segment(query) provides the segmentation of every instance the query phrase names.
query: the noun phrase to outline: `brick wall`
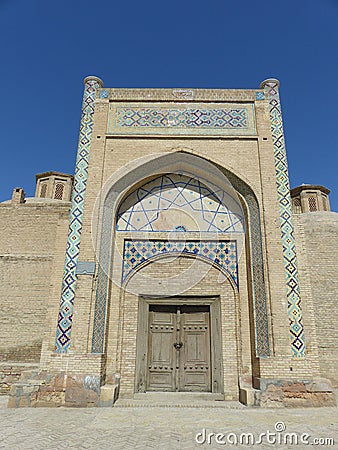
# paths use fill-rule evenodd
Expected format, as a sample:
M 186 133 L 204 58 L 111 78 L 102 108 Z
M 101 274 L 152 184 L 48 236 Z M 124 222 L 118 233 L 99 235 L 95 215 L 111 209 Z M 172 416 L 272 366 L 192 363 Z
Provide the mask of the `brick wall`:
M 334 212 L 313 212 L 296 215 L 296 228 L 297 248 L 306 255 L 305 265 L 300 267 L 300 273 L 303 281 L 308 275 L 314 308 L 315 320 L 315 331 L 318 344 L 319 362 L 321 375 L 330 379 L 334 385 L 338 386 L 337 370 L 338 366 L 337 325 L 338 310 L 337 303 L 338 281 L 338 214 Z
M 56 246 L 62 247 L 64 252 L 66 237 L 66 227 L 61 240 L 56 243 L 56 230 L 61 226 L 68 223 L 69 209 L 69 202 L 53 202 L 43 201 L 39 203 L 27 203 L 14 206 L 9 204 L 0 204 L 0 300 L 1 304 L 0 313 L 0 361 L 15 361 L 32 362 L 40 360 L 41 346 L 45 324 L 48 300 L 50 293 L 50 279 L 52 263 Z
M 4 363 L 0 363 L 0 395 L 4 395 L 9 394 L 10 389 L 12 384 L 18 381 L 22 375 L 23 372 L 32 370 L 37 369 L 38 365 L 30 363 L 10 363 L 6 362 Z

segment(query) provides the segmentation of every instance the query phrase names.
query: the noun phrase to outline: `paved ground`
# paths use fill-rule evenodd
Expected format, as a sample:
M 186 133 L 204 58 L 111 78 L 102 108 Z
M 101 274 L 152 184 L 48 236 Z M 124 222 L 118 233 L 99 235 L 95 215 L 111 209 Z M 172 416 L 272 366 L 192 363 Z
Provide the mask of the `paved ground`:
M 183 449 L 254 448 L 301 449 L 311 448 L 306 443 L 312 444 L 315 438 L 327 438 L 336 439 L 337 445 L 316 445 L 316 448 L 338 448 L 337 423 L 337 408 L 296 409 L 208 408 L 166 407 L 124 407 L 119 408 L 72 409 L 68 408 L 48 409 L 44 408 L 10 409 L 0 408 L 0 448 L 12 450 L 21 449 L 98 449 L 102 450 L 107 449 L 163 449 L 170 450 Z M 256 443 L 260 433 L 270 433 L 268 443 L 266 436 L 262 438 L 263 444 L 233 445 L 242 433 L 251 433 Z M 294 432 L 300 443 L 302 435 L 305 442 L 296 444 L 283 444 L 287 432 Z M 199 442 L 206 441 L 202 445 L 196 442 L 196 434 Z M 223 436 L 214 437 L 218 433 L 223 433 Z M 281 431 L 276 433 L 275 426 Z M 307 439 L 304 434 L 310 435 Z

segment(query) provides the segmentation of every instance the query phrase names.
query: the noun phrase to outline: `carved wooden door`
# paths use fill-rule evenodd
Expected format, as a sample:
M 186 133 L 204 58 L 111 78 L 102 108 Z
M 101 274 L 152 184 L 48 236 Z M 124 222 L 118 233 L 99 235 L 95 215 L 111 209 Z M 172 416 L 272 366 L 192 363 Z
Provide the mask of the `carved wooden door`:
M 211 390 L 210 343 L 210 314 L 208 306 L 183 306 L 149 305 L 148 358 L 147 391 L 191 391 L 198 392 Z
M 180 359 L 179 370 L 179 391 L 211 391 L 210 342 L 210 318 L 209 307 L 205 306 L 181 306 L 178 313 L 180 334 L 180 340 L 183 344 L 179 352 Z

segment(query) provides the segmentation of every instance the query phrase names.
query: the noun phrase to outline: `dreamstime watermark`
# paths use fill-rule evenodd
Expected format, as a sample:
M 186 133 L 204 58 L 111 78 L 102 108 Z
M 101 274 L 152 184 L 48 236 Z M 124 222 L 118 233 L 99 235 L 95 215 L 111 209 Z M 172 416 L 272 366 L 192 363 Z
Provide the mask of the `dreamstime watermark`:
M 299 445 L 334 446 L 335 444 L 333 438 L 325 437 L 313 437 L 307 433 L 287 432 L 285 423 L 280 421 L 275 423 L 274 427 L 274 431 L 267 430 L 264 432 L 255 434 L 250 432 L 237 433 L 231 432 L 210 432 L 204 428 L 195 435 L 195 442 L 199 445 L 216 445 L 225 446 L 223 445 L 236 446 L 240 445 L 249 446 L 266 444 L 270 444 L 275 446 L 282 445 Z

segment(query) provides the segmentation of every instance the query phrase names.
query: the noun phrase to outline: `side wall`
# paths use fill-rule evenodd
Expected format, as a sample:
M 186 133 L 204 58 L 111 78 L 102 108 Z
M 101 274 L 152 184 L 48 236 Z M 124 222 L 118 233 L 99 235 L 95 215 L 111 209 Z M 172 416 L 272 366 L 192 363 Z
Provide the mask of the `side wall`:
M 338 250 L 338 213 L 332 212 L 312 212 L 295 215 L 295 230 L 297 242 L 297 247 L 302 254 L 303 265 L 300 265 L 301 287 L 309 285 L 309 294 L 313 299 L 315 322 L 318 346 L 320 370 L 321 376 L 330 379 L 334 386 L 338 386 L 337 370 L 338 370 L 337 320 L 338 314 L 337 298 L 338 286 L 338 264 L 337 260 Z M 306 297 L 303 302 L 306 303 Z
M 50 279 L 52 263 L 55 253 L 59 251 L 64 254 L 68 225 L 70 204 L 66 202 L 57 202 L 49 203 L 45 201 L 40 203 L 29 203 L 13 206 L 9 204 L 0 205 L 0 330 L 0 361 L 31 362 L 38 362 L 40 358 L 43 331 L 45 324 L 50 285 Z M 57 228 L 63 228 L 62 239 L 57 241 Z

